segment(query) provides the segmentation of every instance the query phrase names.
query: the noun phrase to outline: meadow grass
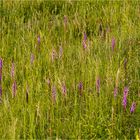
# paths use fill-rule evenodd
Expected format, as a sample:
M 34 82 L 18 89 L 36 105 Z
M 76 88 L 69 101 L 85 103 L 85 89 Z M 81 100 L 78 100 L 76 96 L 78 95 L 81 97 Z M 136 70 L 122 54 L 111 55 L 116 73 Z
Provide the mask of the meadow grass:
M 2 61 L 2 66 L 0 69 L 0 74 L 2 78 L 0 81 L 0 87 L 2 90 L 0 96 L 0 139 L 92 139 L 139 139 L 140 135 L 140 43 L 140 1 L 106 1 L 102 0 L 96 1 L 59 1 L 27 0 L 21 1 L 15 0 L 0 0 L 0 6 L 1 24 L 0 29 L 1 33 L 0 48 L 0 58 Z M 132 102 L 136 103 L 136 107 L 133 112 L 130 112 Z M 126 108 L 122 105 L 125 98 L 127 98 Z M 125 96 L 124 89 L 128 87 L 128 95 Z

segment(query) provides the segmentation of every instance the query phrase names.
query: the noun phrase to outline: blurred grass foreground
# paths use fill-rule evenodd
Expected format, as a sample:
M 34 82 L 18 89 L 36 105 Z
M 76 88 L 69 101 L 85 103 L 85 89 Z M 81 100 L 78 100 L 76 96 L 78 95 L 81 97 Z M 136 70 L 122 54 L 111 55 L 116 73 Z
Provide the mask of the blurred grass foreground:
M 109 1 L 107 0 L 69 1 L 25 0 L 1 0 L 0 3 L 0 91 L 0 139 L 92 139 L 140 139 L 140 0 Z

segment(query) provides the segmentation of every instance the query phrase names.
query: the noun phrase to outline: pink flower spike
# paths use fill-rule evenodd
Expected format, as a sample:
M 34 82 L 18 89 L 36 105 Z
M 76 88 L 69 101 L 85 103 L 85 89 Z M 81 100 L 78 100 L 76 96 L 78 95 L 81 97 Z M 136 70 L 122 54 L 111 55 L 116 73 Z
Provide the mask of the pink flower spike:
M 134 112 L 136 108 L 136 103 L 134 101 L 131 106 L 130 113 L 134 113 Z
M 0 69 L 2 69 L 3 61 L 2 63 L 2 58 L 0 58 Z
M 67 92 L 66 86 L 64 83 L 62 86 L 62 92 L 65 97 Z
M 124 110 L 126 110 L 127 102 L 128 90 L 129 92 L 128 87 L 125 87 L 124 90 L 123 95 L 123 99 L 122 104 L 124 108 Z
M 39 34 L 37 40 L 39 45 L 40 45 L 41 39 L 40 40 L 40 36 Z
M 16 82 L 15 80 L 12 86 L 13 97 L 17 96 L 16 95 L 16 93 L 17 87 Z
M 128 87 L 125 87 L 124 90 L 124 96 L 127 96 L 128 95 L 128 91 L 129 91 Z

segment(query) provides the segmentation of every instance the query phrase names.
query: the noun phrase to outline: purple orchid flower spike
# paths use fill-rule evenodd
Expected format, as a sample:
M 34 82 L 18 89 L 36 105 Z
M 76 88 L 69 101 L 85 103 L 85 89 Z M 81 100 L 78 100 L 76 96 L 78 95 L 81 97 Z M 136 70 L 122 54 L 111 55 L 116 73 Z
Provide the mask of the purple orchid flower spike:
M 2 69 L 3 61 L 2 63 L 2 58 L 0 58 L 0 69 Z
M 134 112 L 136 108 L 136 103 L 134 101 L 131 106 L 130 113 L 134 113 Z
M 124 90 L 124 96 L 127 96 L 128 95 L 128 91 L 129 91 L 128 87 L 125 87 Z
M 84 33 L 84 39 L 85 43 L 87 39 L 87 36 L 85 32 Z
M 66 86 L 64 83 L 62 86 L 62 92 L 65 97 L 67 92 Z
M 100 91 L 100 78 L 98 77 L 96 81 L 96 89 L 99 94 Z
M 125 95 L 123 98 L 123 104 L 124 110 L 126 110 L 127 102 L 127 97 Z
M 82 43 L 84 49 L 88 48 L 87 47 L 86 43 L 87 39 L 87 36 L 85 32 L 84 31 L 84 35 Z
M 114 36 L 112 39 L 112 50 L 113 52 L 116 44 L 116 42 Z
M 86 42 L 83 41 L 83 48 L 86 49 L 87 47 Z
M 16 81 L 14 81 L 12 86 L 12 90 L 13 96 L 14 98 L 16 96 L 16 92 L 17 88 Z
M 123 96 L 123 100 L 122 104 L 124 108 L 125 112 L 126 110 L 127 102 L 128 90 L 129 92 L 128 87 L 125 87 L 124 89 Z
M 40 45 L 41 41 L 40 36 L 39 34 L 37 40 L 38 41 L 38 45 Z

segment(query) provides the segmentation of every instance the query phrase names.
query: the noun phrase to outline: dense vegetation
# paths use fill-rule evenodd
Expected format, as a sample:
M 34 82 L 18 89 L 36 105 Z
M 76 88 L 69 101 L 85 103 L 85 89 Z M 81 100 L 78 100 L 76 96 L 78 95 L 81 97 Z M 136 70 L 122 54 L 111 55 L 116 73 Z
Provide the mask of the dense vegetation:
M 65 139 L 139 139 L 140 133 L 140 1 L 105 1 L 101 0 L 97 1 L 54 1 L 32 0 L 28 1 L 0 0 L 0 14 L 1 18 L 0 35 L 1 38 L 0 43 L 0 139 L 42 139 L 46 138 Z

